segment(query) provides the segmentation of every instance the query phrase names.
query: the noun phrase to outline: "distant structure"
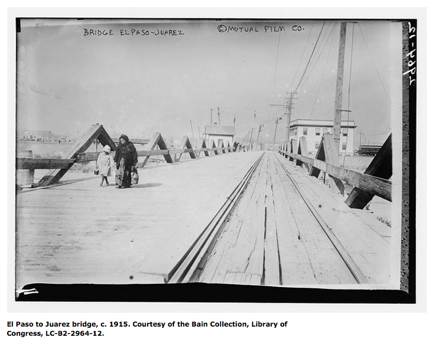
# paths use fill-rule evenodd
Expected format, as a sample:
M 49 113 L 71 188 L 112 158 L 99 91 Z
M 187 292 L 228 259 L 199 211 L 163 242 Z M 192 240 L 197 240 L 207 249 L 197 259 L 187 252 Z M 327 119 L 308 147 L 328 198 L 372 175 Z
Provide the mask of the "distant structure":
M 315 153 L 319 146 L 323 134 L 328 133 L 333 134 L 333 120 L 323 120 L 301 119 L 296 119 L 291 121 L 289 135 L 290 139 L 296 139 L 298 145 L 299 138 L 304 136 L 306 138 L 308 151 L 310 153 Z M 348 121 L 341 121 L 341 127 L 339 151 L 340 154 L 353 155 L 354 153 L 354 144 L 353 140 L 354 134 L 354 129 L 357 127 L 352 119 Z
M 25 139 L 37 141 L 50 141 L 54 140 L 54 134 L 50 131 L 30 130 L 25 130 L 24 133 L 23 138 Z
M 361 155 L 373 156 L 377 154 L 380 149 L 381 149 L 382 145 L 366 144 L 359 146 L 359 150 L 355 152 L 358 154 Z
M 232 147 L 234 140 L 235 134 L 235 126 L 224 126 L 214 125 L 212 126 L 205 126 L 205 132 L 204 132 L 206 141 L 207 140 L 214 140 L 214 141 L 217 146 L 219 145 L 219 141 L 222 140 L 226 145 L 227 141 Z
M 20 132 L 18 136 L 20 140 L 34 141 L 43 142 L 72 142 L 76 140 L 72 138 L 65 135 L 57 135 L 50 131 L 32 130 L 25 130 L 24 132 Z

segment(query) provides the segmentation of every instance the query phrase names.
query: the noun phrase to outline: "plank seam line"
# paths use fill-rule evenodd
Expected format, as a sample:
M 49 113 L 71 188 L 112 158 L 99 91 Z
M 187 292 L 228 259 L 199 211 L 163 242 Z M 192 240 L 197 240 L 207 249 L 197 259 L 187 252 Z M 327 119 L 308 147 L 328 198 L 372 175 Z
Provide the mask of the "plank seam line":
M 284 170 L 293 184 L 297 191 L 316 219 L 323 230 L 332 243 L 336 250 L 339 254 L 344 262 L 347 266 L 354 277 L 359 284 L 364 283 L 368 283 L 367 279 L 360 270 L 357 265 L 354 261 L 336 236 L 312 205 L 302 193 L 297 184 L 292 178 L 287 170 L 282 163 L 275 154 L 276 158 L 281 165 Z
M 246 186 L 261 160 L 264 154 L 264 152 L 251 167 L 241 181 L 231 193 L 217 213 L 188 250 L 170 273 L 168 283 L 183 283 L 190 282 L 194 272 L 211 245 L 213 240 L 219 232 L 224 224 L 223 222 L 237 204 L 237 202 Z

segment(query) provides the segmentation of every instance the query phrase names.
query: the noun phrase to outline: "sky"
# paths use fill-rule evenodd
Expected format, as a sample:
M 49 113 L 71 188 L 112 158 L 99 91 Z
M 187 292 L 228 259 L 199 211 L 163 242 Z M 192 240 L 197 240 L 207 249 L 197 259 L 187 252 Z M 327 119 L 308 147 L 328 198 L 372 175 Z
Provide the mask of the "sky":
M 236 125 L 237 138 L 243 138 L 253 129 L 254 139 L 261 124 L 263 141 L 273 142 L 276 118 L 282 117 L 278 124 L 276 142 L 284 141 L 286 121 L 285 109 L 282 105 L 291 91 L 297 90 L 291 118 L 333 119 L 340 21 L 309 20 L 123 20 L 23 19 L 17 38 L 17 130 L 44 130 L 79 138 L 93 123 L 102 124 L 111 133 L 124 133 L 133 138 L 148 137 L 157 132 L 168 138 L 180 139 L 185 135 L 197 137 L 211 121 L 218 122 L 217 108 L 220 109 L 220 125 Z M 383 143 L 391 131 L 393 123 L 401 124 L 401 67 L 402 57 L 401 23 L 389 21 L 347 21 L 343 97 L 343 108 L 352 112 L 342 114 L 343 121 L 348 117 L 356 122 L 355 144 L 362 142 Z

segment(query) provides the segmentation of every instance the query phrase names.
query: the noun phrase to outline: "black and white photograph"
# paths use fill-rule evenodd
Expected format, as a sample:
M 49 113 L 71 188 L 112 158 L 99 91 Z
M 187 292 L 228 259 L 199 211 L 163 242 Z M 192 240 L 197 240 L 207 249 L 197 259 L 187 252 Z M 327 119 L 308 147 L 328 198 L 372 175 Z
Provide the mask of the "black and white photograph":
M 8 298 L 7 335 L 15 346 L 36 341 L 39 335 L 44 344 L 65 338 L 55 349 L 68 347 L 71 336 L 93 343 L 97 339 L 110 346 L 99 358 L 124 359 L 121 350 L 114 351 L 115 341 L 133 347 L 124 356 L 136 354 L 135 339 L 146 340 L 152 350 L 175 359 L 184 339 L 196 337 L 202 351 L 211 339 L 218 343 L 224 332 L 228 345 L 204 360 L 222 357 L 241 336 L 254 336 L 244 358 L 269 358 L 253 353 L 262 342 L 271 343 L 271 330 L 277 335 L 275 357 L 285 341 L 292 348 L 300 336 L 336 327 L 348 331 L 363 323 L 362 313 L 354 319 L 328 320 L 326 313 L 426 311 L 426 263 L 419 258 L 428 254 L 426 238 L 416 235 L 416 224 L 426 227 L 427 214 L 415 210 L 429 201 L 416 199 L 416 162 L 420 168 L 431 151 L 417 133 L 426 130 L 426 116 L 419 109 L 426 104 L 426 20 L 419 12 L 353 11 L 278 11 L 265 8 L 252 11 L 187 8 L 175 10 L 137 8 L 134 12 L 119 7 L 119 11 L 26 11 L 13 9 L 8 17 L 8 94 L 8 142 L 8 220 L 14 219 L 7 238 L 7 292 Z M 362 336 L 378 335 L 381 325 L 372 325 L 372 331 L 358 331 Z M 317 319 L 304 319 L 304 312 L 327 312 Z
M 430 354 L 432 287 L 429 219 L 430 189 L 428 99 L 428 8 L 416 1 L 405 8 L 384 6 L 383 2 L 310 4 L 221 2 L 213 4 L 129 2 L 97 4 L 77 2 L 71 7 L 44 2 L 24 8 L 25 2 L 10 3 L 6 11 L 6 120 L 3 146 L 7 146 L 5 168 L 3 245 L 3 341 L 6 359 L 43 361 L 114 360 L 307 361 L 424 361 Z
M 417 21 L 413 19 L 291 18 L 222 19 L 218 18 L 16 18 L 16 186 L 15 301 L 189 301 L 274 302 L 294 300 L 294 290 L 320 303 L 324 290 L 338 292 L 336 302 L 344 301 L 346 291 L 405 291 L 412 288 L 411 242 L 409 238 L 409 171 L 403 167 L 403 160 L 409 160 L 409 128 L 415 101 Z

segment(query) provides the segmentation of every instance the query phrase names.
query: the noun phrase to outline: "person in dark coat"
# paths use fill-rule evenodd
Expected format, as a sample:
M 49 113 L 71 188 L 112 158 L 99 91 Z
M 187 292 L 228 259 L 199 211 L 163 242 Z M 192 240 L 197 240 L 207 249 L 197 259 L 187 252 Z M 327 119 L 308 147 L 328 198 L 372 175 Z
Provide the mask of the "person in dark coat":
M 135 147 L 131 141 L 130 143 L 128 136 L 122 134 L 119 138 L 119 143 L 115 153 L 114 160 L 116 167 L 116 180 L 117 188 L 129 188 L 131 185 L 131 172 L 133 167 L 134 169 L 138 162 L 137 152 Z

